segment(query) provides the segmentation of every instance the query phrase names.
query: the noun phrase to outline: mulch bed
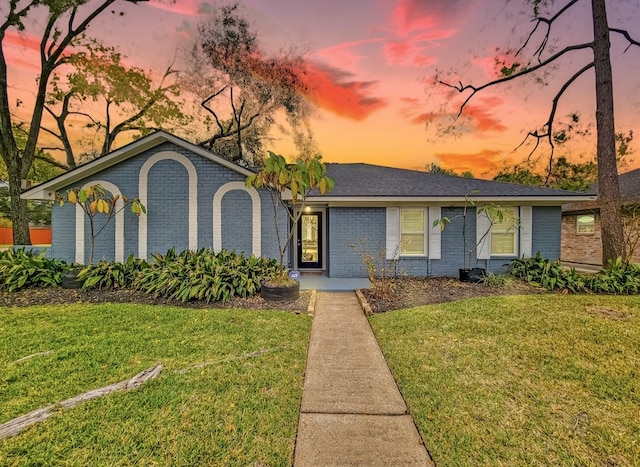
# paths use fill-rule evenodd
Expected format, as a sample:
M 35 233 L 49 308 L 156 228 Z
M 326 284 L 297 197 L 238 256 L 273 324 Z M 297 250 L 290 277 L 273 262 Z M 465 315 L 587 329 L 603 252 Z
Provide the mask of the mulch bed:
M 290 302 L 266 301 L 259 295 L 247 298 L 235 297 L 227 302 L 208 302 L 195 300 L 186 302 L 153 296 L 136 290 L 123 288 L 96 290 L 67 289 L 60 287 L 43 287 L 41 288 L 28 288 L 14 292 L 0 291 L 0 306 L 16 306 L 20 307 L 40 305 L 56 305 L 86 303 L 131 303 L 153 305 L 162 305 L 189 308 L 239 308 L 288 311 L 306 314 L 311 294 L 311 291 L 301 291 L 298 299 Z
M 247 298 L 234 297 L 227 303 L 195 301 L 184 302 L 156 297 L 131 289 L 90 290 L 72 289 L 65 289 L 61 287 L 27 288 L 16 292 L 0 291 L 0 306 L 13 306 L 54 305 L 82 303 L 130 303 L 173 306 L 189 308 L 238 308 L 287 311 L 306 314 L 312 291 L 301 291 L 298 299 L 290 302 L 266 301 L 259 295 Z M 541 294 L 550 292 L 517 280 L 508 287 L 489 287 L 483 284 L 461 282 L 455 278 L 403 278 L 394 280 L 393 292 L 384 298 L 376 297 L 371 290 L 362 290 L 374 313 L 431 304 L 442 303 L 466 298 L 520 294 Z

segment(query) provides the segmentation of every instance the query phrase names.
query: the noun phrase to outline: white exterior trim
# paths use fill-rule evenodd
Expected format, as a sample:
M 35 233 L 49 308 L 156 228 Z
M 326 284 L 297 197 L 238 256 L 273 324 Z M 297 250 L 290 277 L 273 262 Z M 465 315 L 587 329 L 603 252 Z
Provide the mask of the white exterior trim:
M 476 243 L 477 247 L 476 251 L 477 259 L 491 259 L 491 220 L 486 211 L 482 211 L 481 213 L 476 215 Z M 465 247 L 465 259 L 468 254 Z M 471 263 L 470 267 L 474 267 Z M 476 214 L 478 210 L 476 209 Z
M 139 198 L 141 203 L 146 207 L 148 200 L 148 180 L 149 172 L 154 165 L 159 162 L 165 160 L 173 160 L 184 166 L 188 173 L 189 185 L 189 195 L 188 200 L 189 210 L 188 214 L 189 224 L 188 228 L 189 240 L 188 242 L 190 250 L 197 250 L 198 244 L 198 219 L 197 215 L 198 201 L 198 177 L 197 172 L 192 162 L 185 156 L 174 151 L 162 151 L 152 156 L 142 165 L 139 175 Z M 138 256 L 143 259 L 147 259 L 148 235 L 147 216 L 140 216 L 139 221 Z
M 120 196 L 116 202 L 115 227 L 114 235 L 115 247 L 115 261 L 120 262 L 124 262 L 124 215 L 122 194 L 117 186 L 111 182 L 100 180 L 95 180 L 85 183 L 81 188 L 83 189 L 93 185 L 99 185 L 114 196 Z M 85 251 L 86 247 L 85 240 L 85 214 L 79 204 L 76 204 L 75 239 L 75 263 L 84 264 L 85 260 Z
M 252 254 L 257 257 L 261 257 L 261 200 L 259 194 L 255 188 L 247 188 L 244 182 L 240 181 L 233 181 L 222 185 L 215 193 L 213 199 L 213 249 L 217 254 L 222 248 L 222 202 L 223 198 L 229 191 L 240 190 L 247 192 L 250 196 L 252 201 Z
M 429 206 L 428 211 L 428 233 L 429 237 L 428 244 L 428 255 L 429 259 L 441 259 L 441 229 L 440 225 L 433 226 L 434 221 L 441 218 L 441 206 Z
M 519 254 L 521 257 L 530 258 L 532 255 L 532 225 L 533 223 L 532 206 L 520 206 L 520 247 Z
M 387 207 L 386 212 L 386 259 L 394 259 L 394 254 L 397 250 L 400 243 L 400 209 L 397 207 Z

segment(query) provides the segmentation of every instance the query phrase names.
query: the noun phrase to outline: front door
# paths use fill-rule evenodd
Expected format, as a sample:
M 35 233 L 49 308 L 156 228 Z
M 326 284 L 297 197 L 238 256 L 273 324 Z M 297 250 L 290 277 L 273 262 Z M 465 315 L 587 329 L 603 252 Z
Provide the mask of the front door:
M 322 269 L 322 259 L 323 255 L 322 248 L 322 215 L 319 211 L 312 213 L 303 213 L 298 224 L 298 269 Z

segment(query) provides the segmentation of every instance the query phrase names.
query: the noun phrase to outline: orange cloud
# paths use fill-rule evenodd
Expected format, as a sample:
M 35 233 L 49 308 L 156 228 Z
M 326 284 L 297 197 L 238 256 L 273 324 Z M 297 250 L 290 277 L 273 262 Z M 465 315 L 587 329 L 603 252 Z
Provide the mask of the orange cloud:
M 487 131 L 503 132 L 508 129 L 499 119 L 494 116 L 492 110 L 493 106 L 487 105 L 476 105 L 468 104 L 464 110 L 463 115 L 471 120 L 473 129 L 478 132 L 489 132 Z
M 470 171 L 477 177 L 481 177 L 492 178 L 505 163 L 511 163 L 511 158 L 505 152 L 489 149 L 484 149 L 475 153 L 438 153 L 434 155 L 440 162 L 441 166 L 446 169 L 452 169 L 459 173 L 466 171 Z
M 318 106 L 339 116 L 358 121 L 363 120 L 374 112 L 387 105 L 386 100 L 371 95 L 371 90 L 377 83 L 373 81 L 360 81 L 348 80 L 352 75 L 348 73 L 316 63 L 308 63 L 305 76 L 313 86 L 313 94 L 311 98 Z

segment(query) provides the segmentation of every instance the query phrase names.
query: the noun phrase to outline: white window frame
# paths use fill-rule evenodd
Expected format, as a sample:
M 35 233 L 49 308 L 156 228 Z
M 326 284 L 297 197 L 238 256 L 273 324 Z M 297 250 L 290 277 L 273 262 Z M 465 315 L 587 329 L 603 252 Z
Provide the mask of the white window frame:
M 519 210 L 517 206 L 501 206 L 501 209 L 506 210 L 513 210 L 513 226 L 505 230 L 496 230 L 495 228 L 497 224 L 492 224 L 488 235 L 490 236 L 490 254 L 492 258 L 497 258 L 518 257 L 518 244 L 519 244 L 517 223 L 519 218 Z M 498 254 L 493 252 L 493 234 L 506 234 L 508 233 L 513 233 L 513 253 L 502 253 Z
M 399 243 L 399 256 L 404 257 L 427 257 L 428 251 L 428 243 L 427 238 L 429 234 L 427 227 L 428 217 L 428 212 L 426 208 L 422 207 L 401 207 L 400 210 L 398 219 Z M 423 216 L 423 225 L 421 231 L 404 231 L 402 227 L 402 211 L 421 211 Z M 421 234 L 423 237 L 423 244 L 422 253 L 407 253 L 402 250 L 402 239 L 405 234 L 409 235 L 412 234 Z
M 579 235 L 594 235 L 595 233 L 595 215 L 593 214 L 581 214 L 576 216 L 576 234 Z M 579 220 L 583 217 L 591 217 L 591 221 L 590 224 L 586 224 L 591 226 L 591 231 L 589 232 L 580 231 L 580 224 Z

